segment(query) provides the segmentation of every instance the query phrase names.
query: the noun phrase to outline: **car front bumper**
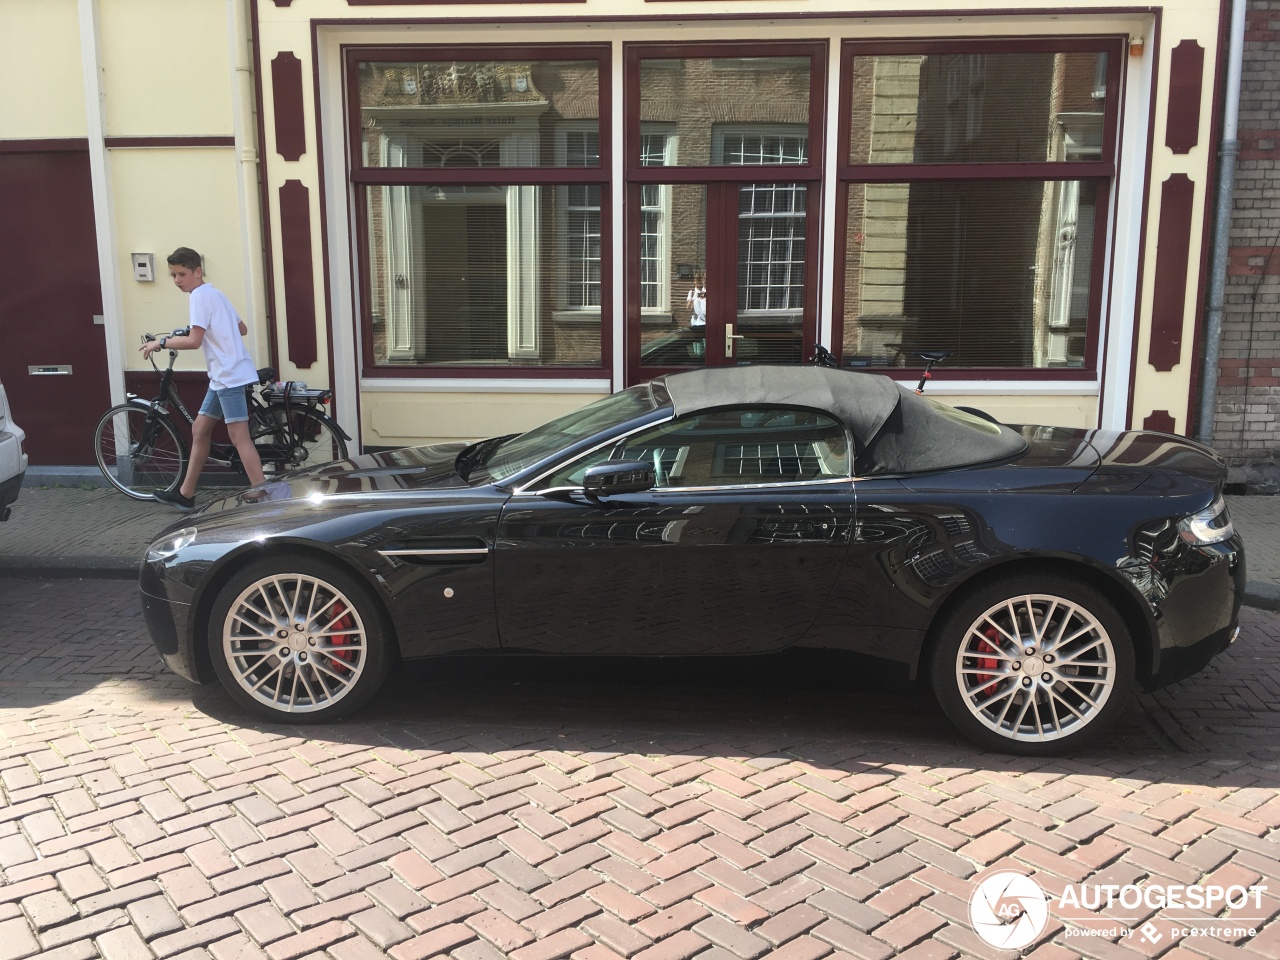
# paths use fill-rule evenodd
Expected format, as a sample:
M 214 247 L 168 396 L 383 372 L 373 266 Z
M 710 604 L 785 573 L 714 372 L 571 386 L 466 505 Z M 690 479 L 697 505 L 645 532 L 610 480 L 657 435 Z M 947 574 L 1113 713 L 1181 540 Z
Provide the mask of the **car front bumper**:
M 158 564 L 143 562 L 139 572 L 139 592 L 144 618 L 153 643 L 166 666 L 175 673 L 192 682 L 203 683 L 194 648 L 191 629 L 192 604 L 173 599 L 169 594 L 169 585 L 162 575 Z
M 19 494 L 28 464 L 28 458 L 22 445 L 26 434 L 11 425 L 6 429 L 0 430 L 0 479 L 0 516 L 0 520 L 7 519 L 10 505 L 18 499 Z M 0 416 L 0 422 L 4 422 L 4 418 Z
M 10 505 L 18 499 L 20 490 L 25 476 L 25 472 L 21 472 L 7 479 L 0 483 L 0 520 L 8 519 Z
M 1168 556 L 1163 562 L 1151 565 L 1159 595 L 1151 596 L 1152 581 L 1148 581 L 1148 599 L 1155 611 L 1157 644 L 1150 673 L 1142 681 L 1148 690 L 1175 683 L 1200 671 L 1216 656 L 1229 647 L 1238 634 L 1239 613 L 1244 597 L 1247 575 L 1243 540 L 1236 535 L 1226 541 L 1209 546 L 1187 547 Z

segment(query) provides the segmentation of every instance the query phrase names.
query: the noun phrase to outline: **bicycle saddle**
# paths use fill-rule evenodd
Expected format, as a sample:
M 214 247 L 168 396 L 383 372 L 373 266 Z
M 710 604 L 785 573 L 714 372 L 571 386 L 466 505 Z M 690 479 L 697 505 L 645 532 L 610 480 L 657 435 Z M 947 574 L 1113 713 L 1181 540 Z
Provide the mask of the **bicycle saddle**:
M 951 351 L 920 351 L 915 354 L 918 358 L 930 363 L 937 363 L 941 362 L 951 355 Z

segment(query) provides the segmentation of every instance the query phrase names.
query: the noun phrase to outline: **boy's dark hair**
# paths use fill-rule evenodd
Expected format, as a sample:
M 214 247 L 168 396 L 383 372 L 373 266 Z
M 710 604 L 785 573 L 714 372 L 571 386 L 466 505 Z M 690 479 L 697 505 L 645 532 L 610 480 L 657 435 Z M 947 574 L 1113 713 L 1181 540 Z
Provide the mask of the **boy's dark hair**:
M 169 266 L 181 266 L 193 271 L 197 269 L 201 269 L 203 265 L 201 255 L 193 249 L 188 247 L 179 247 L 166 259 Z

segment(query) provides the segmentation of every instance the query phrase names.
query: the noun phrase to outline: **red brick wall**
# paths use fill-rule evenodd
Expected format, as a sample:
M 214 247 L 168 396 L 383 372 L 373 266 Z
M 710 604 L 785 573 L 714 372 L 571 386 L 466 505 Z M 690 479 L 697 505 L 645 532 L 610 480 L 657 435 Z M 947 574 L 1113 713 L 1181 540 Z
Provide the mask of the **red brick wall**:
M 1240 114 L 1240 149 L 1235 180 L 1219 386 L 1214 427 L 1214 447 L 1238 462 L 1270 461 L 1280 456 L 1280 291 L 1280 139 L 1280 91 L 1275 78 L 1280 75 L 1280 0 L 1250 0 L 1248 5 Z

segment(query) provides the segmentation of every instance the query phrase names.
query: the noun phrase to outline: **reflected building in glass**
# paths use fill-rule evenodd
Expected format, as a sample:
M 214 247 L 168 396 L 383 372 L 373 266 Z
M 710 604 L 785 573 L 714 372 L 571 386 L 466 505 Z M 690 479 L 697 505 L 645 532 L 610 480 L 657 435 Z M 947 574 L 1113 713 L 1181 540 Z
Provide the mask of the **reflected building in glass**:
M 1088 356 L 1090 324 L 1098 321 L 1091 283 L 1100 212 L 1097 201 L 1111 183 L 1102 161 L 1107 54 L 1046 52 L 858 56 L 853 61 L 850 150 L 843 316 L 845 357 L 864 367 L 916 366 L 915 351 L 950 350 L 949 366 L 984 368 L 1082 367 Z

